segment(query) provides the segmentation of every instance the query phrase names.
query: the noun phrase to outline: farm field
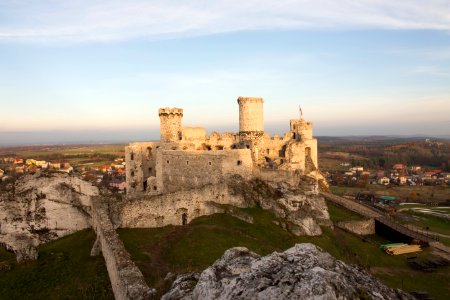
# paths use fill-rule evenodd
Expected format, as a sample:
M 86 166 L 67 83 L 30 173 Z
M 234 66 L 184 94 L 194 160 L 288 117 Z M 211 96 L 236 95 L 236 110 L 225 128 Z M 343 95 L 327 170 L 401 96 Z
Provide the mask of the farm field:
M 0 147 L 0 156 L 10 156 L 24 158 L 32 158 L 38 160 L 54 161 L 67 162 L 74 166 L 87 165 L 95 167 L 113 162 L 116 157 L 124 157 L 125 153 L 125 144 L 115 144 L 113 145 L 64 145 L 42 146 L 6 147 Z

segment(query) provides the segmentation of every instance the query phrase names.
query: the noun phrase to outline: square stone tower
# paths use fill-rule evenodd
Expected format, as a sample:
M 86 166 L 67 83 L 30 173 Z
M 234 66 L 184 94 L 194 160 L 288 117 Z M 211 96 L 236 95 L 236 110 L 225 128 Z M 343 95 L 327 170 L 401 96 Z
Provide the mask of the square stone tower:
M 160 126 L 160 138 L 161 142 L 174 142 L 182 140 L 182 125 L 183 109 L 179 108 L 159 108 Z

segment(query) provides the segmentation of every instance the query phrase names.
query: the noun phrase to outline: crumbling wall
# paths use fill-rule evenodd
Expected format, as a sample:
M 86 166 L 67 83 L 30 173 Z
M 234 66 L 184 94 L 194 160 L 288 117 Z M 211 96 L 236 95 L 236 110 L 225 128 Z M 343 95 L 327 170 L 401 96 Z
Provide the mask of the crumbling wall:
M 244 149 L 242 150 L 202 151 L 179 150 L 177 151 L 161 151 L 158 153 L 156 166 L 157 172 L 157 189 L 164 193 L 201 187 L 210 184 L 217 184 L 225 179 L 228 175 L 235 174 L 241 175 L 242 177 L 247 178 L 251 175 L 253 165 L 249 150 Z
M 125 201 L 121 203 L 117 211 L 121 222 L 121 227 L 141 228 L 156 227 L 162 227 L 168 225 L 182 225 L 184 220 L 188 222 L 195 218 L 216 213 L 227 213 L 228 211 L 222 204 L 238 207 L 251 207 L 258 206 L 271 211 L 280 219 L 279 225 L 285 229 L 297 235 L 321 235 L 320 225 L 327 226 L 331 225 L 326 205 L 324 199 L 313 190 L 307 188 L 306 182 L 299 188 L 298 183 L 292 186 L 285 182 L 267 182 L 257 179 L 246 180 L 237 174 L 228 178 L 225 182 L 214 185 L 207 185 L 197 189 L 181 191 L 159 195 L 130 197 Z
M 104 257 L 110 280 L 116 300 L 129 299 L 149 299 L 154 291 L 147 286 L 141 272 L 131 259 L 130 255 L 126 250 L 118 235 L 115 231 L 112 223 L 108 215 L 108 211 L 100 197 L 92 200 L 92 224 L 97 236 L 97 238 L 91 255 L 98 255 L 101 250 Z
M 126 176 L 127 192 L 133 193 L 131 192 L 143 191 L 145 186 L 144 183 L 150 176 L 156 176 L 156 169 L 155 165 L 156 163 L 155 154 L 161 143 L 155 142 L 144 142 L 142 143 L 131 143 L 129 146 L 125 147 Z
M 370 235 L 375 234 L 375 220 L 373 219 L 368 219 L 368 220 L 346 221 L 341 221 L 334 224 L 338 227 L 358 235 Z
M 289 184 L 292 186 L 298 186 L 300 183 L 301 176 L 299 172 L 295 172 L 290 170 L 275 170 L 260 168 L 254 168 L 253 172 L 253 176 L 267 182 L 282 183 L 284 182 Z
M 222 183 L 215 185 L 208 185 L 197 189 L 180 191 L 173 193 L 155 196 L 143 196 L 126 201 L 121 205 L 120 212 L 121 227 L 132 228 L 162 227 L 168 225 L 182 225 L 183 221 L 182 213 L 185 213 L 186 222 L 190 222 L 193 219 L 205 215 L 223 212 L 217 205 L 211 203 L 224 204 L 228 204 L 240 207 L 247 207 L 248 203 L 240 195 L 234 195 L 229 192 L 227 184 Z

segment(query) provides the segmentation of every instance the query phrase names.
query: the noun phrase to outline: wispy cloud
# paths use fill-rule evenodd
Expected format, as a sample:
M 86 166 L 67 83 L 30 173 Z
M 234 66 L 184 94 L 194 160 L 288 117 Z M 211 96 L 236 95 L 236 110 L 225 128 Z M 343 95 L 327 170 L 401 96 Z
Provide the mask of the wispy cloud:
M 422 60 L 441 61 L 450 60 L 450 47 L 442 46 L 444 47 L 429 47 L 425 45 L 425 46 L 419 48 L 414 49 L 408 48 L 410 49 L 392 49 L 384 50 L 383 52 L 400 56 L 404 57 L 405 56 L 415 57 Z
M 450 73 L 448 72 L 443 71 L 438 68 L 434 66 L 420 66 L 415 68 L 410 72 L 413 74 L 422 74 L 436 76 L 446 76 L 444 77 L 450 76 Z
M 201 1 L 157 0 L 153 1 L 137 0 L 126 1 L 112 0 L 91 1 L 87 0 L 69 1 L 58 1 L 52 0 L 33 2 L 9 1 L 0 2 L 0 41 L 61 41 L 78 42 L 101 41 L 117 41 L 141 37 L 154 38 L 181 37 L 248 30 L 309 29 L 358 29 L 362 28 L 450 30 L 450 8 L 448 1 L 436 0 L 425 1 L 419 0 L 392 1 L 388 0 L 363 0 L 357 1 L 339 0 L 267 0 L 263 1 L 253 0 L 242 1 L 234 0 Z

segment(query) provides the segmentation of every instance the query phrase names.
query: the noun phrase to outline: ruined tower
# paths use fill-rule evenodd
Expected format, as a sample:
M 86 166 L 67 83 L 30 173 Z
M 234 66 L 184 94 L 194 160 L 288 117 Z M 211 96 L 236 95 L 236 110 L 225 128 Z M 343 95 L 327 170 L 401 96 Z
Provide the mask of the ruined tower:
M 262 151 L 263 147 L 264 128 L 263 109 L 263 104 L 264 102 L 262 98 L 246 97 L 239 97 L 237 101 L 239 105 L 239 133 L 240 147 L 251 149 L 253 159 L 257 164 L 261 163 L 264 158 Z
M 312 133 L 312 123 L 306 121 L 302 119 L 291 119 L 290 122 L 290 130 L 293 134 L 293 139 L 296 140 L 309 140 L 313 138 Z
M 175 142 L 181 140 L 182 136 L 182 125 L 183 109 L 177 108 L 159 108 L 160 126 L 160 130 L 161 142 Z
M 244 97 L 239 97 L 237 101 L 239 105 L 239 133 L 264 133 L 263 105 L 263 101 L 264 102 L 262 98 Z

